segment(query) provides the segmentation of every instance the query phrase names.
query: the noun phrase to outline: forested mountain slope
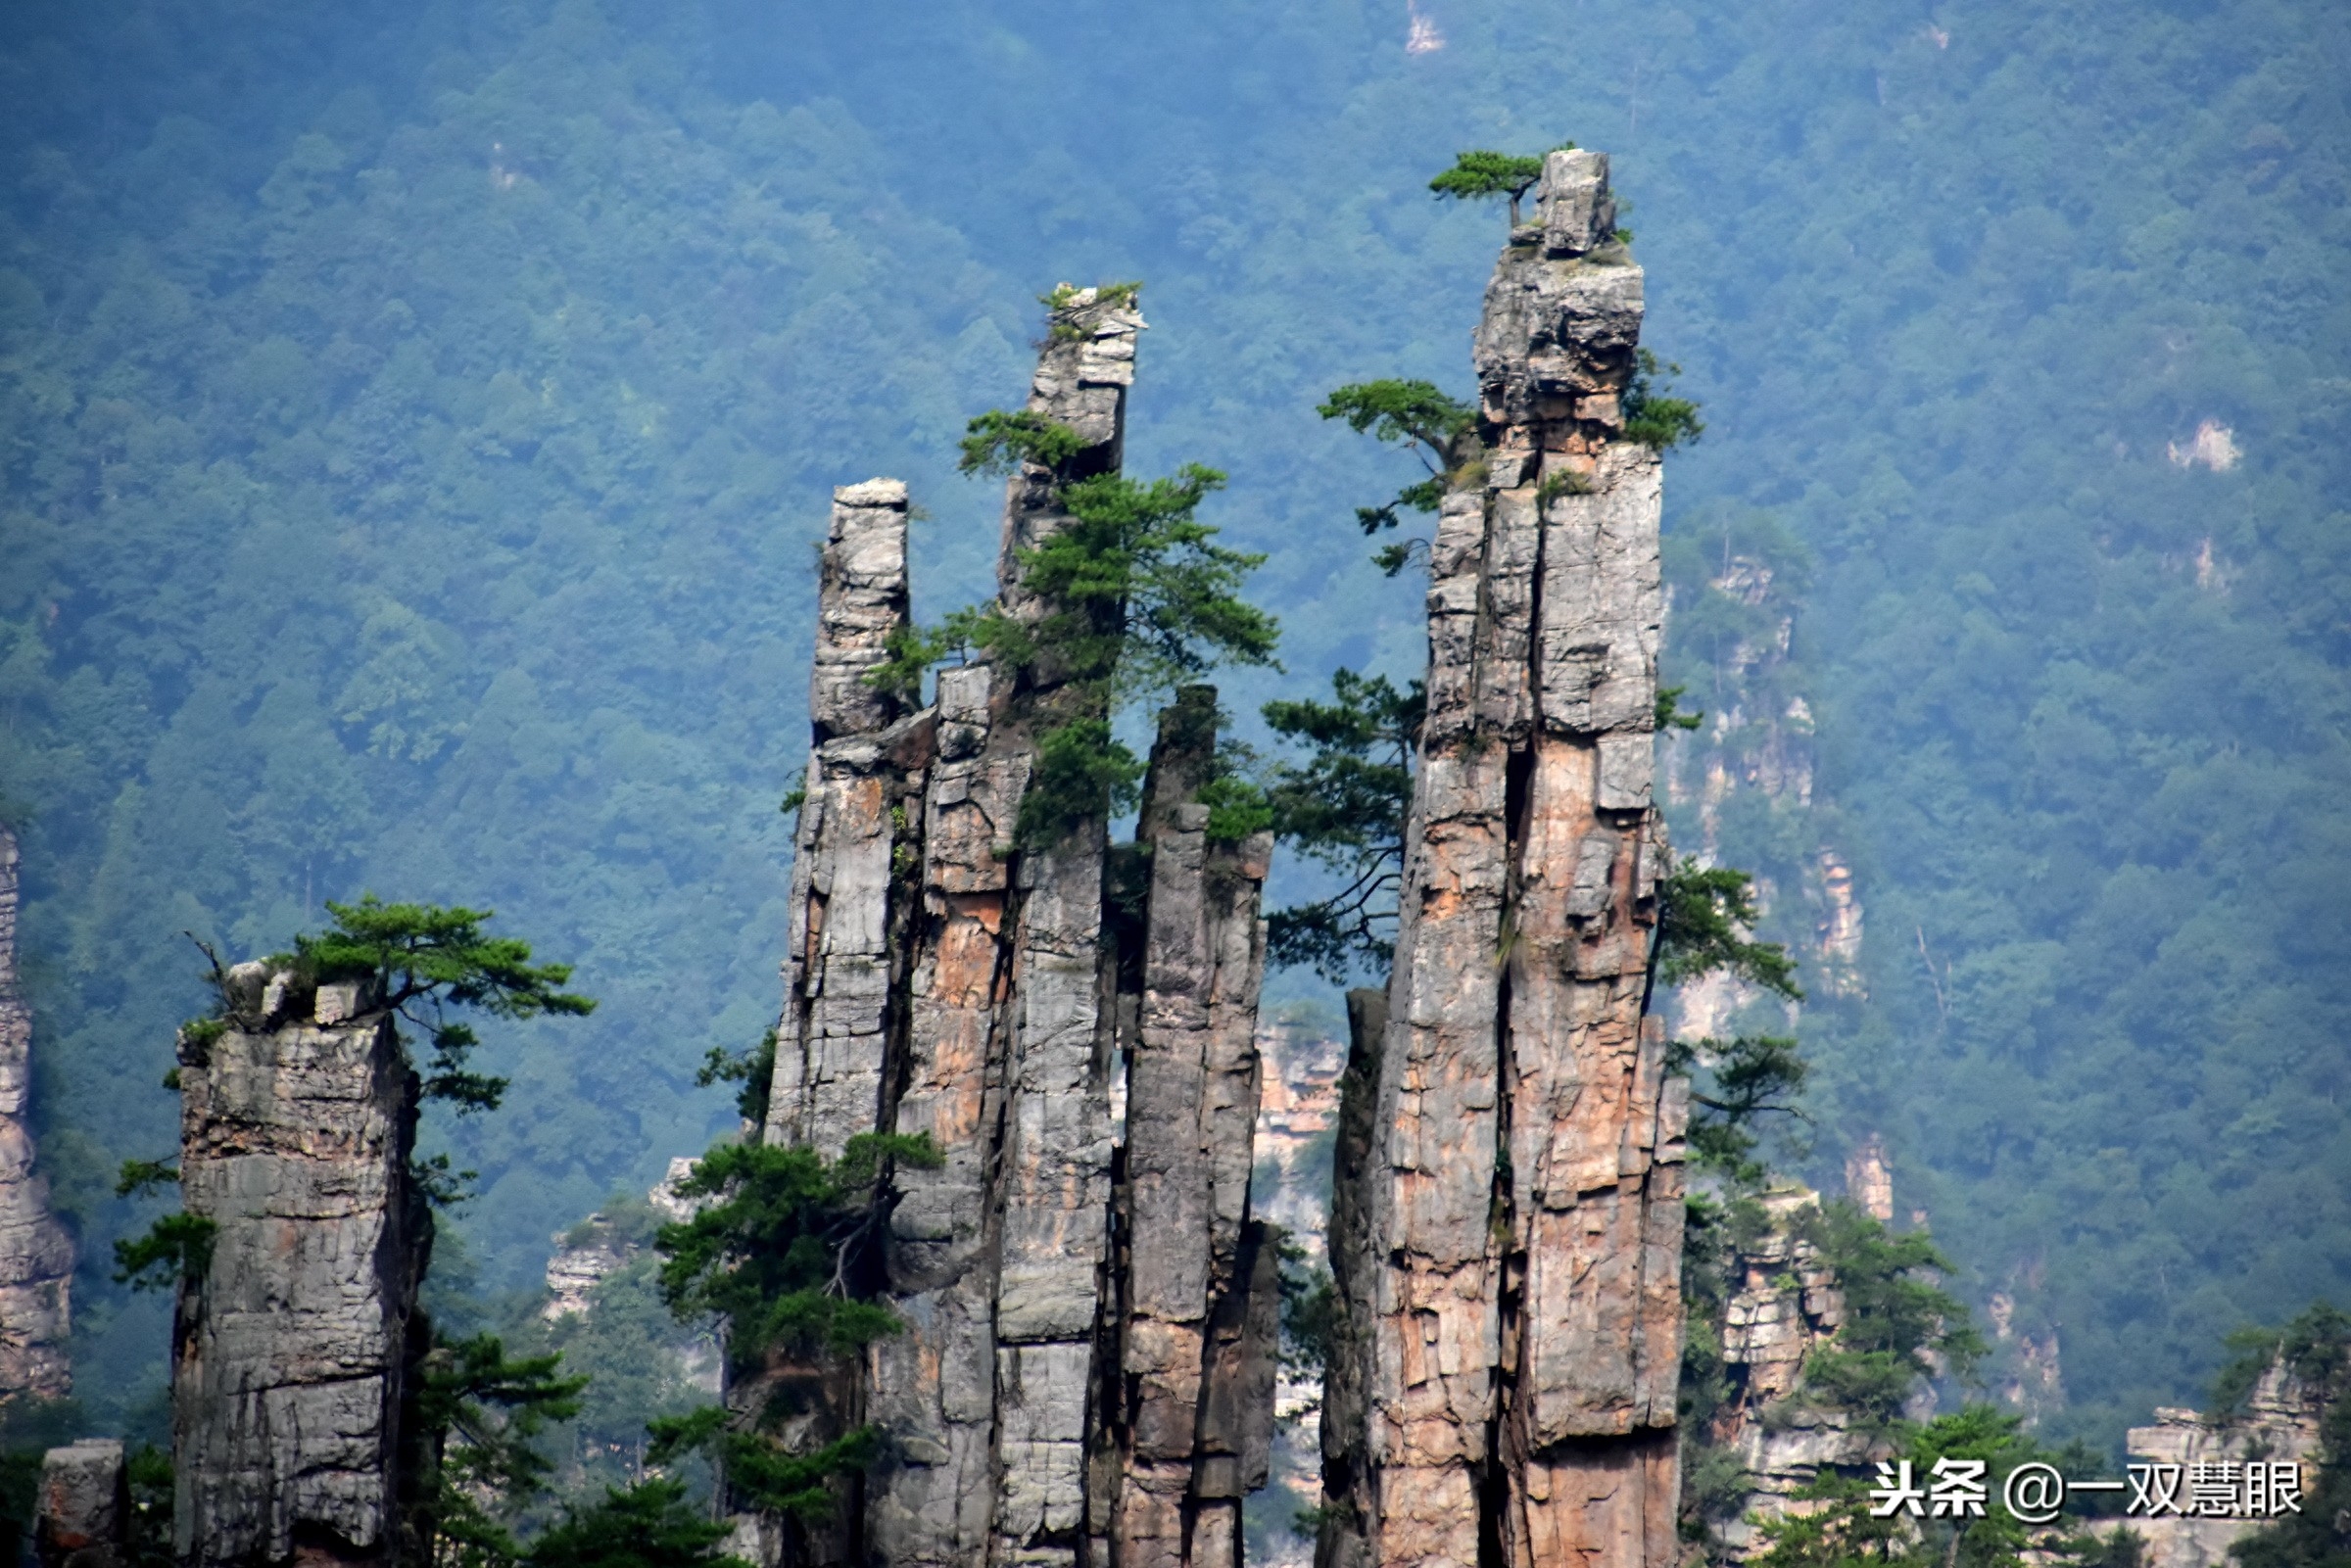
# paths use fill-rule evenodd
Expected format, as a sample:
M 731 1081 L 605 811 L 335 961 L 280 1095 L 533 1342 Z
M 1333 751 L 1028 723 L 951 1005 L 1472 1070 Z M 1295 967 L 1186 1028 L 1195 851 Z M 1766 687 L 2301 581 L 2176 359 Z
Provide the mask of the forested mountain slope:
M 1420 657 L 1416 585 L 1372 570 L 1349 513 L 1409 475 L 1313 411 L 1338 382 L 1400 373 L 1467 391 L 1466 343 L 1501 216 L 1432 202 L 1425 179 L 1463 146 L 1608 148 L 1652 286 L 1649 335 L 1709 422 L 1666 483 L 1687 621 L 1668 650 L 1702 709 L 1747 700 L 1733 616 L 1695 614 L 1740 551 L 1777 551 L 1815 756 L 1810 803 L 1749 792 L 1720 818 L 1720 853 L 1772 877 L 1783 934 L 1811 943 L 1803 884 L 1833 843 L 1867 914 L 1856 988 L 1806 1007 L 1821 1171 L 1871 1131 L 1981 1298 L 2004 1291 L 2031 1331 L 2059 1330 L 2069 1421 L 2101 1435 L 2199 1386 L 2227 1327 L 2351 1287 L 2346 713 L 2351 632 L 2351 24 L 2324 3 L 1825 6 L 1068 4 L 211 6 L 158 0 L 130 12 L 27 4 L 0 20 L 0 798 L 24 831 L 45 1157 L 84 1235 L 84 1392 L 134 1391 L 161 1364 L 162 1313 L 106 1300 L 104 1243 L 137 1217 L 107 1194 L 113 1162 L 167 1151 L 168 1025 L 200 1001 L 186 928 L 241 954 L 274 948 L 357 890 L 494 905 L 605 1002 L 570 1035 L 506 1034 L 507 1112 L 465 1126 L 456 1153 L 485 1189 L 459 1222 L 491 1287 L 531 1279 L 551 1232 L 702 1142 L 729 1111 L 691 1077 L 707 1046 L 745 1044 L 774 1011 L 787 833 L 775 808 L 801 751 L 811 556 L 830 485 L 893 471 L 914 484 L 927 588 L 960 600 L 994 550 L 993 496 L 951 475 L 962 420 L 1018 394 L 1038 293 L 1060 279 L 1147 279 L 1131 465 L 1207 460 L 1233 475 L 1212 520 L 1273 558 L 1263 577 L 1296 684 L 1342 663 L 1409 675 Z

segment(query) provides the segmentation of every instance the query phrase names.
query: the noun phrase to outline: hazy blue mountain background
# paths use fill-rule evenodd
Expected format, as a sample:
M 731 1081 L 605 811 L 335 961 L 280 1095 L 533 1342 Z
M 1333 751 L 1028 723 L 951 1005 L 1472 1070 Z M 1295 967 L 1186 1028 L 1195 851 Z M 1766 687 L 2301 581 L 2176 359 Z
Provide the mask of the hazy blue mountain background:
M 1809 803 L 1742 795 L 1721 820 L 1722 855 L 1774 878 L 1776 931 L 1809 942 L 1802 869 L 1833 839 L 1866 909 L 1862 995 L 1814 992 L 1815 1180 L 1868 1131 L 1888 1140 L 1900 1208 L 1926 1210 L 1975 1300 L 2008 1292 L 2024 1328 L 2060 1333 L 2067 1402 L 2046 1424 L 2099 1438 L 2199 1391 L 2228 1328 L 2351 1293 L 2351 14 L 2323 0 L 1674 4 L 1425 0 L 1417 52 L 1405 0 L 1265 3 L 440 4 L 18 0 L 0 34 L 0 809 L 24 825 L 43 1157 L 83 1238 L 81 1390 L 126 1415 L 160 1387 L 166 1313 L 107 1284 L 107 1243 L 146 1217 L 109 1195 L 114 1163 L 170 1148 L 169 1028 L 204 1002 L 189 930 L 239 957 L 275 948 L 359 890 L 490 906 L 605 1003 L 587 1023 L 495 1030 L 492 1065 L 517 1080 L 504 1113 L 441 1132 L 485 1190 L 457 1222 L 485 1290 L 533 1283 L 552 1232 L 728 1124 L 726 1097 L 691 1084 L 704 1049 L 749 1042 L 775 1011 L 788 827 L 776 805 L 802 760 L 810 567 L 831 485 L 894 472 L 917 487 L 919 592 L 934 610 L 979 590 L 995 544 L 995 493 L 951 474 L 962 420 L 1022 394 L 1040 293 L 1057 281 L 1143 277 L 1148 318 L 1129 466 L 1208 460 L 1233 476 L 1212 517 L 1256 549 L 1297 685 L 1344 663 L 1411 674 L 1422 652 L 1416 586 L 1370 569 L 1349 512 L 1401 481 L 1405 460 L 1320 423 L 1313 404 L 1339 381 L 1404 373 L 1468 391 L 1467 336 L 1503 223 L 1430 200 L 1424 181 L 1463 146 L 1607 148 L 1650 278 L 1651 339 L 1705 405 L 1707 436 L 1670 464 L 1678 604 L 1704 598 L 1715 540 L 1772 555 L 1818 759 Z M 1779 697 L 1741 686 L 1729 621 L 1694 614 L 1671 654 L 1698 706 Z

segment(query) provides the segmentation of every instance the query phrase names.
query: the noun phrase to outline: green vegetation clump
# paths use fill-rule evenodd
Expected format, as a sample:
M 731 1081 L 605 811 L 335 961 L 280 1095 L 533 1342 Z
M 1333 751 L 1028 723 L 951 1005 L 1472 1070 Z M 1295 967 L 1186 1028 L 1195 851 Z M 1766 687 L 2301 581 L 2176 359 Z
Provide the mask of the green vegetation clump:
M 960 445 L 959 469 L 962 473 L 1005 477 L 1029 463 L 1057 473 L 1086 446 L 1079 432 L 1032 410 L 996 410 L 974 417 Z
M 711 1047 L 696 1076 L 696 1085 L 704 1087 L 723 1082 L 738 1084 L 737 1109 L 742 1119 L 752 1127 L 762 1126 L 767 1118 L 779 1031 L 770 1025 L 756 1045 L 744 1051 L 732 1053 L 721 1047 Z
M 994 603 L 966 606 L 930 627 L 895 631 L 888 645 L 889 658 L 867 679 L 914 697 L 925 671 L 946 657 L 983 653 L 1008 672 L 1035 671 L 1060 690 L 1055 715 L 1037 734 L 1035 767 L 1022 800 L 1015 839 L 1026 848 L 1046 848 L 1084 823 L 1131 808 L 1145 770 L 1142 761 L 1113 732 L 1109 721 L 1122 702 L 1197 676 L 1218 663 L 1271 666 L 1278 633 L 1273 617 L 1240 597 L 1243 581 L 1266 557 L 1217 544 L 1218 529 L 1196 517 L 1201 502 L 1226 483 L 1223 473 L 1187 463 L 1171 477 L 1142 482 L 1115 472 L 1069 480 L 1065 465 L 1082 448 L 1074 432 L 1032 413 L 995 410 L 971 421 L 962 467 L 968 472 L 1004 472 L 1024 461 L 1051 471 L 1067 523 L 1017 554 L 1022 588 L 1046 607 L 1033 623 L 1007 614 Z
M 1576 470 L 1562 467 L 1545 475 L 1537 487 L 1537 504 L 1545 507 L 1559 495 L 1587 495 L 1593 492 L 1594 487 L 1590 477 Z
M 1391 500 L 1380 505 L 1355 508 L 1357 523 L 1367 536 L 1399 527 L 1402 512 L 1435 513 L 1448 490 L 1463 478 L 1455 466 L 1469 461 L 1477 411 L 1427 381 L 1389 379 L 1345 385 L 1333 391 L 1317 408 L 1322 419 L 1341 419 L 1353 430 L 1410 450 L 1422 464 L 1426 477 L 1404 486 Z M 1373 554 L 1384 575 L 1396 576 L 1427 544 L 1416 538 L 1383 547 Z
M 608 1488 L 600 1498 L 585 1506 L 572 1505 L 563 1520 L 543 1532 L 518 1560 L 527 1568 L 750 1568 L 742 1559 L 720 1554 L 716 1549 L 732 1532 L 732 1524 L 712 1518 L 690 1498 L 684 1481 L 656 1475 L 628 1488 Z
M 1705 430 L 1697 402 L 1667 396 L 1670 377 L 1680 374 L 1680 365 L 1660 362 L 1653 352 L 1644 347 L 1637 351 L 1636 368 L 1622 397 L 1623 429 L 1625 438 L 1661 452 L 1697 441 Z
M 1814 1352 L 1805 1364 L 1798 1397 L 1842 1410 L 1865 1431 L 1892 1431 L 1909 1395 L 1925 1381 L 1946 1373 L 1963 1378 L 1987 1351 L 1984 1342 L 1967 1323 L 1967 1307 L 1936 1281 L 1950 1274 L 1951 1265 L 1924 1232 L 1893 1232 L 1851 1204 L 1837 1201 L 1803 1215 L 1795 1234 L 1812 1244 L 1833 1273 L 1845 1301 L 1846 1317 L 1832 1341 Z
M 298 935 L 290 961 L 308 968 L 321 982 L 365 977 L 377 985 L 384 1005 L 426 1031 L 434 1051 L 423 1068 L 422 1096 L 453 1103 L 460 1115 L 499 1108 L 509 1081 L 468 1071 L 465 1064 L 480 1040 L 470 1025 L 447 1022 L 445 1009 L 467 1006 L 509 1021 L 549 1015 L 584 1017 L 597 1007 L 591 998 L 558 990 L 573 971 L 562 964 L 530 965 L 530 944 L 515 938 L 489 936 L 483 927 L 494 912 L 405 903 L 385 904 L 369 893 L 355 904 L 326 904 L 335 924 L 321 936 Z
M 537 1442 L 551 1422 L 577 1415 L 586 1379 L 561 1375 L 559 1354 L 511 1358 L 500 1338 L 482 1333 L 457 1340 L 438 1335 L 420 1364 L 415 1409 L 422 1462 L 406 1523 L 426 1563 L 448 1562 L 466 1568 L 503 1568 L 516 1560 L 519 1548 L 504 1519 L 544 1495 L 553 1466 Z
M 1424 684 L 1416 680 L 1400 689 L 1384 677 L 1364 676 L 1343 667 L 1332 676 L 1332 700 L 1279 699 L 1264 705 L 1263 716 L 1275 735 L 1307 747 L 1303 759 L 1273 764 L 1265 789 L 1275 837 L 1325 869 L 1338 884 L 1321 897 L 1272 911 L 1268 917 L 1268 959 L 1276 966 L 1306 966 L 1337 985 L 1367 967 L 1376 973 L 1390 962 L 1415 754 L 1425 708 Z
M 1507 198 L 1510 226 L 1516 229 L 1520 220 L 1519 201 L 1542 177 L 1545 156 L 1517 156 L 1487 150 L 1473 150 L 1458 154 L 1454 165 L 1430 180 L 1428 188 L 1441 199 L 1471 201 L 1501 196 Z M 1566 141 L 1554 150 L 1571 150 L 1575 144 Z
M 655 1242 L 664 1259 L 659 1279 L 665 1301 L 683 1316 L 716 1315 L 728 1321 L 730 1355 L 747 1368 L 773 1348 L 803 1354 L 851 1353 L 899 1326 L 890 1309 L 871 1299 L 881 1225 L 892 1201 L 891 1174 L 900 1165 L 935 1169 L 942 1158 L 927 1137 L 862 1133 L 849 1140 L 840 1161 L 828 1162 L 807 1147 L 724 1142 L 707 1152 L 678 1191 L 682 1199 L 711 1199 L 690 1218 L 662 1228 Z
M 1711 973 L 1726 972 L 1790 1001 L 1800 1001 L 1804 994 L 1795 981 L 1796 967 L 1782 943 L 1757 941 L 1747 935 L 1758 919 L 1751 874 L 1731 868 L 1706 868 L 1686 857 L 1676 861 L 1658 885 L 1657 936 L 1651 955 L 1655 980 L 1675 986 Z
M 677 1190 L 681 1198 L 706 1200 L 689 1219 L 664 1226 L 656 1235 L 661 1297 L 681 1321 L 724 1320 L 728 1354 L 740 1380 L 755 1380 L 781 1361 L 805 1369 L 841 1370 L 866 1346 L 900 1329 L 900 1318 L 879 1298 L 882 1228 L 896 1198 L 893 1175 L 900 1168 L 936 1168 L 944 1158 L 928 1137 L 866 1133 L 850 1138 L 835 1162 L 805 1147 L 725 1142 L 712 1147 Z M 720 1405 L 654 1421 L 648 1460 L 656 1465 L 693 1451 L 715 1461 L 734 1496 L 760 1511 L 806 1520 L 822 1518 L 838 1505 L 831 1478 L 868 1467 L 880 1452 L 878 1432 L 861 1425 L 817 1441 L 787 1441 L 778 1429 L 791 1413 L 767 1402 L 745 1418 Z
M 1223 774 L 1206 782 L 1196 793 L 1197 802 L 1208 807 L 1210 812 L 1205 833 L 1211 842 L 1232 844 L 1274 827 L 1275 813 L 1266 788 L 1250 780 L 1233 774 Z

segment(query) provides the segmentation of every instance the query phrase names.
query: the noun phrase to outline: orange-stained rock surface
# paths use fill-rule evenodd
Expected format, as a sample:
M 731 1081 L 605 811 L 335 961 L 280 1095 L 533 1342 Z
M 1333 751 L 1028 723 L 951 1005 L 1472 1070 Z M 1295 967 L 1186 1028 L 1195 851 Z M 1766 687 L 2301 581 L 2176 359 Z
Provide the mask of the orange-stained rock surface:
M 1605 156 L 1573 151 L 1549 155 L 1532 223 L 1514 231 L 1490 286 L 1474 346 L 1481 399 L 1475 444 L 1441 508 L 1430 556 L 1428 690 L 1394 972 L 1385 998 L 1350 998 L 1355 1039 L 1341 1119 L 1331 1243 L 1345 1318 L 1324 1408 L 1327 1518 L 1319 1559 L 1328 1565 L 1568 1564 L 1630 1568 L 1673 1559 L 1685 1085 L 1662 1073 L 1662 1034 L 1642 1017 L 1664 837 L 1650 795 L 1659 617 L 1657 454 L 1623 438 L 1621 399 L 1635 365 L 1643 278 L 1616 242 Z

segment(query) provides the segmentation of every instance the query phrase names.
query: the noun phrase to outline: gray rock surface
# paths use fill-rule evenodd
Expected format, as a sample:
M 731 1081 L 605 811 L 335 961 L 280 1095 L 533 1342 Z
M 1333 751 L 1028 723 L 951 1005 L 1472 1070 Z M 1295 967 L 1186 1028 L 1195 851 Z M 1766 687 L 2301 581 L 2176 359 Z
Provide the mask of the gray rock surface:
M 906 490 L 898 481 L 879 479 L 836 490 L 830 537 L 821 561 L 817 639 L 809 699 L 814 740 L 798 822 L 785 974 L 786 1007 L 779 1027 L 767 1138 L 808 1145 L 835 1159 L 850 1136 L 881 1125 L 885 1042 L 902 945 L 891 940 L 910 913 L 892 859 L 911 841 L 910 806 L 919 808 L 918 779 L 932 739 L 929 717 L 899 727 L 903 703 L 865 678 L 888 658 L 887 641 L 907 625 Z
M 1892 1450 L 1851 1428 L 1845 1412 L 1793 1399 L 1806 1356 L 1833 1336 L 1846 1319 L 1845 1301 L 1818 1251 L 1795 1233 L 1800 1218 L 1820 1201 L 1810 1189 L 1792 1184 L 1773 1188 L 1761 1198 L 1771 1228 L 1732 1254 L 1727 1271 L 1731 1288 L 1720 1327 L 1726 1390 L 1707 1434 L 1715 1445 L 1736 1451 L 1752 1485 L 1739 1517 L 1717 1532 L 1731 1553 L 1745 1559 L 1765 1546 L 1756 1524 L 1788 1513 L 1793 1496 L 1827 1467 L 1857 1467 Z
M 1265 1484 L 1271 1444 L 1279 1281 L 1263 1226 L 1250 1222 L 1249 1189 L 1261 1069 L 1254 1033 L 1265 951 L 1259 909 L 1272 842 L 1264 832 L 1232 844 L 1209 838 L 1210 810 L 1191 799 L 1214 771 L 1216 692 L 1192 686 L 1163 714 L 1137 834 L 1150 868 L 1140 954 L 1140 989 L 1127 1015 L 1126 1184 L 1121 1203 L 1124 1319 L 1112 1424 L 1121 1470 L 1112 1559 L 1130 1568 L 1237 1562 L 1240 1497 Z
M 32 1020 L 18 983 L 17 945 L 20 853 L 13 832 L 0 825 L 0 1405 L 19 1396 L 61 1400 L 72 1393 L 71 1365 L 65 1345 L 71 1328 L 71 1281 L 75 1259 L 72 1240 L 50 1208 L 47 1182 L 35 1165 L 35 1152 L 28 1117 Z
M 126 1532 L 130 1514 L 123 1445 L 112 1439 L 85 1439 L 45 1452 L 36 1506 L 34 1553 L 42 1568 L 118 1568 L 126 1561 Z
M 228 971 L 226 1025 L 216 1034 L 185 1027 L 178 1040 L 182 1094 L 181 1182 L 184 1211 L 217 1226 L 207 1269 L 179 1292 L 174 1344 L 175 1556 L 185 1565 L 388 1562 L 396 1552 L 401 1405 L 416 1344 L 415 1300 L 431 1224 L 408 1176 L 419 1089 L 386 1014 L 361 984 L 307 986 L 295 972 L 254 962 Z
M 1481 453 L 1442 503 L 1430 558 L 1428 711 L 1410 830 L 1395 966 L 1377 1046 L 1359 1036 L 1342 1119 L 1331 1248 L 1348 1318 L 1325 1397 L 1326 1564 L 1575 1563 L 1626 1568 L 1675 1559 L 1675 1399 L 1682 1329 L 1679 1286 L 1685 1085 L 1662 1074 L 1662 1034 L 1641 1012 L 1664 835 L 1650 797 L 1659 597 L 1657 455 L 1622 438 L 1622 395 L 1634 366 L 1643 278 L 1615 244 L 1605 156 L 1562 152 L 1548 159 L 1534 230 L 1518 230 L 1498 265 L 1475 339 Z
M 2193 1466 L 2292 1465 L 2303 1507 L 2313 1506 L 2322 1457 L 2321 1426 L 2326 1413 L 2323 1400 L 2299 1382 L 2280 1358 L 2263 1372 L 2235 1419 L 2210 1420 L 2187 1408 L 2156 1407 L 2153 1425 L 2129 1429 L 2126 1446 L 2133 1463 L 2181 1466 L 2179 1496 L 2183 1509 L 2194 1506 Z M 2144 1548 L 2146 1568 L 2221 1568 L 2230 1561 L 2230 1547 L 2262 1525 L 2254 1520 L 2167 1510 L 2156 1515 L 2126 1518 L 2121 1523 L 2139 1537 Z
M 908 1565 L 1237 1562 L 1240 1497 L 1268 1468 L 1277 1300 L 1246 1198 L 1258 1090 L 1254 1028 L 1263 945 L 1257 908 L 1271 841 L 1210 844 L 1195 794 L 1214 757 L 1214 691 L 1186 691 L 1156 753 L 1144 841 L 1159 852 L 1133 909 L 1115 900 L 1105 823 L 1083 823 L 1046 846 L 1015 841 L 1039 735 L 1072 719 L 1101 716 L 1104 695 L 1044 657 L 1019 669 L 980 663 L 939 673 L 934 705 L 911 713 L 867 681 L 907 605 L 904 489 L 880 480 L 839 491 L 821 584 L 811 760 L 793 876 L 784 1012 L 764 1138 L 836 1153 L 860 1130 L 928 1134 L 944 1156 L 937 1170 L 902 1170 L 885 1248 L 888 1295 L 906 1327 L 873 1347 L 857 1383 L 833 1401 L 884 1432 L 888 1454 L 854 1500 L 869 1560 Z M 1057 306 L 1027 406 L 1084 439 L 1060 478 L 1116 470 L 1140 318 L 1130 302 L 1086 290 Z M 1021 553 L 1065 527 L 1054 474 L 1031 464 L 1007 483 L 998 608 L 1032 625 L 1055 610 L 1022 582 Z M 1152 1247 L 1112 1252 L 1114 1228 L 1135 1224 L 1136 1184 L 1114 1185 L 1124 1129 L 1112 1107 L 1131 1056 Z M 1128 1497 L 1166 1502 L 1136 1531 L 1131 1553 L 1121 1542 Z M 860 1532 L 843 1528 L 804 1556 L 837 1561 Z M 1120 875 L 1148 861 L 1121 845 Z

